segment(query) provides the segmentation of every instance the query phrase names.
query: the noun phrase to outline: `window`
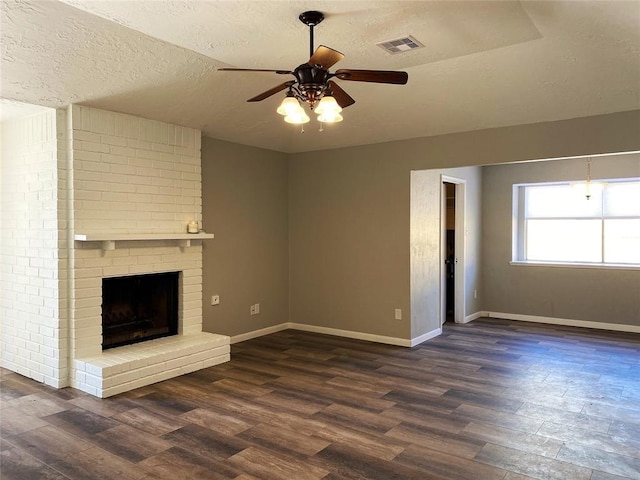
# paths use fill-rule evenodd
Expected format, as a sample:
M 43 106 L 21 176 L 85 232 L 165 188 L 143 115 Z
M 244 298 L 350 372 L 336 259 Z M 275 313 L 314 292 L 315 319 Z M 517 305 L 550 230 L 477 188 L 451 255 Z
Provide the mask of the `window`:
M 546 262 L 588 264 L 627 264 L 640 266 L 640 178 L 617 181 L 610 181 L 599 188 L 597 183 L 592 184 L 590 200 L 585 197 L 584 184 L 576 186 L 567 184 L 534 184 L 514 186 L 514 262 Z

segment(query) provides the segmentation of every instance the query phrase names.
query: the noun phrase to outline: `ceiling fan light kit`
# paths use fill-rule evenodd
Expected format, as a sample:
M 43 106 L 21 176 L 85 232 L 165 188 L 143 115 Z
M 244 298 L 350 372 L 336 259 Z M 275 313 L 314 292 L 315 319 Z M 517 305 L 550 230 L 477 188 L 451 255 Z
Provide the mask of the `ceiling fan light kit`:
M 284 117 L 285 122 L 299 125 L 307 123 L 311 120 L 300 103 L 309 104 L 309 109 L 316 112 L 318 121 L 322 123 L 336 123 L 343 120 L 341 110 L 356 102 L 344 90 L 331 79 L 334 77 L 340 80 L 405 85 L 408 80 L 408 73 L 399 71 L 367 70 L 341 69 L 332 74 L 328 70 L 345 56 L 341 53 L 322 44 L 314 52 L 314 27 L 324 20 L 324 15 L 317 11 L 307 11 L 299 15 L 299 20 L 310 28 L 310 59 L 293 70 L 279 70 L 224 68 L 218 70 L 227 71 L 240 71 L 269 72 L 281 75 L 293 75 L 295 80 L 286 82 L 249 99 L 248 102 L 261 101 L 283 90 L 289 90 L 276 112 Z

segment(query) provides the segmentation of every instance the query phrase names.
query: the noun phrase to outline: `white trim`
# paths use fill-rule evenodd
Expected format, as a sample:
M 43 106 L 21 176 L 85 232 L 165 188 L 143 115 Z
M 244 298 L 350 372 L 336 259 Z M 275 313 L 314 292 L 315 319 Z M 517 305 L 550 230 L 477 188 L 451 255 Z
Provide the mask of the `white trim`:
M 427 333 L 413 340 L 384 336 L 373 334 L 331 328 L 290 322 L 285 322 L 280 324 L 241 334 L 230 337 L 230 343 L 233 344 L 270 334 L 279 332 L 288 329 L 311 332 L 375 342 L 406 347 L 410 347 L 441 334 L 441 329 Z M 419 342 L 413 344 L 417 339 Z
M 481 311 L 479 311 L 465 317 L 461 323 L 465 324 L 475 320 L 481 317 L 485 317 L 489 316 L 487 312 Z
M 74 234 L 74 240 L 84 242 L 101 242 L 101 247 L 103 251 L 111 251 L 116 249 L 116 241 L 164 241 L 162 240 L 177 241 L 181 248 L 191 247 L 191 241 L 196 240 L 213 239 L 215 234 L 209 234 L 202 232 L 196 233 L 163 233 L 159 234 L 149 233 L 137 233 L 133 234 L 111 233 L 87 234 Z
M 466 241 L 467 237 L 466 204 L 467 206 L 466 195 L 467 183 L 465 179 L 461 179 L 456 183 L 455 206 L 455 272 L 454 284 L 455 296 L 454 303 L 455 307 L 454 316 L 454 321 L 461 322 L 465 319 L 466 287 L 466 279 L 465 277 L 467 248 Z
M 332 328 L 288 322 L 229 337 L 230 345 L 289 329 L 356 339 L 405 347 L 413 347 L 442 334 L 441 327 L 411 339 L 406 339 Z M 479 318 L 487 317 L 519 321 L 568 326 L 635 333 L 640 333 L 640 325 L 634 325 L 616 324 L 530 315 L 483 311 L 478 311 L 464 318 L 462 324 L 469 323 Z
M 551 262 L 513 260 L 509 262 L 511 266 L 544 267 L 551 267 L 555 268 L 559 267 L 564 268 L 601 269 L 640 270 L 640 264 L 634 264 L 590 263 L 571 263 Z
M 137 241 L 172 240 L 192 240 L 213 239 L 215 235 L 202 232 L 197 233 L 136 233 L 132 234 L 120 233 L 96 233 L 74 234 L 74 240 L 83 242 L 104 241 Z
M 455 230 L 454 289 L 454 322 L 459 323 L 464 323 L 466 294 L 465 283 L 466 239 L 466 197 L 467 179 L 441 174 L 441 217 L 446 214 L 446 198 L 442 198 L 444 191 L 444 183 L 450 183 L 455 185 Z M 440 328 L 446 321 L 446 276 L 444 262 L 446 255 L 446 244 L 442 244 L 446 237 L 446 218 L 441 218 L 440 253 Z
M 445 322 L 447 317 L 446 306 L 446 297 L 447 291 L 446 284 L 447 266 L 445 262 L 447 258 L 446 251 L 447 244 L 446 241 L 447 206 L 446 187 L 445 183 L 441 175 L 440 202 L 440 245 L 439 267 L 440 289 L 439 307 L 440 319 L 440 329 Z
M 640 325 L 630 325 L 588 321 L 550 317 L 537 316 L 531 315 L 504 313 L 483 311 L 480 316 L 520 321 L 568 326 L 606 330 L 618 331 L 634 333 L 640 333 Z
M 411 339 L 406 339 L 318 326 L 287 322 L 280 324 L 230 337 L 230 344 L 233 344 L 289 329 L 330 335 L 405 347 L 413 347 L 442 334 L 441 327 Z M 519 321 L 596 329 L 618 331 L 634 333 L 640 333 L 640 325 L 611 324 L 607 323 L 519 314 L 483 311 L 478 311 L 464 318 L 463 324 L 471 322 L 482 317 L 487 317 Z
M 310 325 L 295 323 L 289 323 L 289 328 L 304 331 L 331 335 L 380 343 L 407 347 L 411 347 L 411 340 L 394 337 L 383 336 L 379 335 L 353 331 Z
M 442 334 L 442 328 L 440 327 L 436 329 L 414 338 L 410 340 L 410 347 L 413 347 L 422 343 L 423 343 L 428 340 L 438 336 Z
M 230 343 L 233 344 L 256 338 L 270 334 L 279 332 L 287 329 L 292 328 L 290 322 L 286 322 L 280 324 L 236 335 L 230 337 Z

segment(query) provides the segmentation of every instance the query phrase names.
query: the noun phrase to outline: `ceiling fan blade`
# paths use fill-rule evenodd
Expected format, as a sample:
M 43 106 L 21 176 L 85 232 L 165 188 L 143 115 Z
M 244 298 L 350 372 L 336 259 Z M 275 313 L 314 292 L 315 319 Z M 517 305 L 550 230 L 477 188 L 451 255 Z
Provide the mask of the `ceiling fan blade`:
M 315 51 L 307 63 L 313 66 L 320 65 L 324 70 L 328 70 L 332 66 L 344 58 L 343 54 L 335 50 L 325 46 L 320 45 Z
M 341 80 L 367 82 L 395 84 L 406 84 L 408 80 L 408 76 L 407 72 L 397 71 L 369 70 L 360 70 L 343 69 L 335 71 L 335 76 Z
M 265 99 L 281 91 L 286 89 L 295 83 L 294 81 L 289 81 L 275 87 L 247 100 L 247 102 L 257 102 Z
M 229 71 L 252 72 L 270 72 L 278 74 L 292 74 L 292 71 L 288 70 L 280 70 L 258 69 L 254 69 L 232 68 L 221 68 L 217 70 L 220 71 Z
M 355 100 L 333 81 L 328 82 L 333 96 L 340 107 L 345 108 L 355 103 Z

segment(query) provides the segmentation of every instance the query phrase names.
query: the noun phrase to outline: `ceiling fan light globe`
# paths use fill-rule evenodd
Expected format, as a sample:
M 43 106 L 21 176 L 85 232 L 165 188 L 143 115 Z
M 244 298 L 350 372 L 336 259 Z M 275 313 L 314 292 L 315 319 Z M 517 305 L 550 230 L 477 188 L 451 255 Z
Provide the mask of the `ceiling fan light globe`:
M 317 120 L 323 123 L 336 123 L 340 122 L 344 119 L 343 118 L 340 114 L 336 112 L 337 113 L 324 113 L 318 116 Z
M 327 114 L 332 115 L 336 115 L 343 110 L 342 109 L 337 102 L 333 96 L 324 96 L 315 108 L 315 112 L 320 115 L 324 115 Z
M 303 110 L 296 98 L 290 96 L 286 96 L 283 100 L 279 107 L 277 109 L 277 113 L 285 116 L 297 113 L 299 110 Z
M 285 122 L 292 124 L 296 124 L 298 125 L 308 123 L 311 119 L 301 107 L 299 112 L 295 112 L 284 117 Z

